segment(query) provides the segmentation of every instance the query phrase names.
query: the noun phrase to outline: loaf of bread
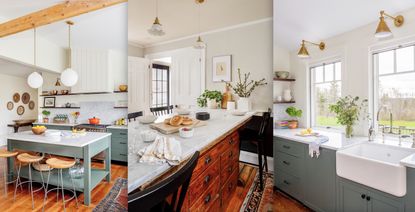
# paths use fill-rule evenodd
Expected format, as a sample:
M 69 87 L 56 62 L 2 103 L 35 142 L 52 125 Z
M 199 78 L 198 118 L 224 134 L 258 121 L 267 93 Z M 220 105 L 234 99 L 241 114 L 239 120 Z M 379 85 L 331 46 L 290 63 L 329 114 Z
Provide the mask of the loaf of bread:
M 178 115 L 173 116 L 170 120 L 170 125 L 173 126 L 179 126 L 181 125 L 183 121 L 183 117 Z

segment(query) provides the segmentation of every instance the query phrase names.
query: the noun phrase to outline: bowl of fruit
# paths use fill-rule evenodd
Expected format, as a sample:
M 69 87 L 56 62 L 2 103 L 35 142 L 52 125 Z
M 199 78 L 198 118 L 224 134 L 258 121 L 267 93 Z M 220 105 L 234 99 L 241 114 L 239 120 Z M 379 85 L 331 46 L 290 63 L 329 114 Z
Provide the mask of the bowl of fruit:
M 190 127 L 183 127 L 179 129 L 179 133 L 180 137 L 184 138 L 188 138 L 192 137 L 194 133 L 194 129 Z
M 299 134 L 296 134 L 303 137 L 313 136 L 317 136 L 320 134 L 318 133 L 313 131 L 311 128 L 309 128 L 301 130 Z
M 41 126 L 37 125 L 37 126 L 32 127 L 32 132 L 36 135 L 40 135 L 44 133 L 47 129 L 45 126 Z

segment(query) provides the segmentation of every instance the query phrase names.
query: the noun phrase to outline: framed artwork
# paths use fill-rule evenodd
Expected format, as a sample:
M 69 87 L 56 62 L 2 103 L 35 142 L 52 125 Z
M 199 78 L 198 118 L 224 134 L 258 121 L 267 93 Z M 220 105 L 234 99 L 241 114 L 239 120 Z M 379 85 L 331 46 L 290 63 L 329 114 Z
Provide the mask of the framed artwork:
M 232 56 L 230 55 L 225 55 L 223 56 L 217 56 L 213 57 L 213 61 L 212 68 L 213 75 L 212 78 L 213 82 L 223 82 L 221 81 L 229 82 L 231 81 L 232 65 Z
M 55 102 L 56 98 L 54 97 L 44 97 L 44 107 L 47 108 L 54 108 L 55 106 Z

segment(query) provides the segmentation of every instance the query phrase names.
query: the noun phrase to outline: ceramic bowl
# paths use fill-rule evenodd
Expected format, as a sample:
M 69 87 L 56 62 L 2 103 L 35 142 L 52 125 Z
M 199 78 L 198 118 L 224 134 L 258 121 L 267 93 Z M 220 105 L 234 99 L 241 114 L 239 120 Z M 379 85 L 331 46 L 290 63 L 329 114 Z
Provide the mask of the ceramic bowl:
M 190 127 L 183 127 L 179 129 L 179 133 L 180 137 L 184 138 L 188 138 L 193 137 L 194 133 L 194 129 Z
M 248 112 L 244 111 L 240 111 L 237 110 L 233 111 L 230 113 L 235 116 L 243 116 Z
M 176 111 L 179 115 L 189 115 L 191 111 L 187 109 L 181 109 L 177 108 Z
M 140 123 L 145 124 L 150 124 L 154 122 L 157 118 L 156 116 L 152 115 L 145 115 L 147 116 L 142 116 L 137 118 Z
M 156 131 L 152 130 L 145 130 L 140 133 L 140 135 L 141 137 L 144 142 L 152 142 L 156 139 L 157 135 L 158 135 Z
M 275 74 L 276 77 L 280 79 L 287 79 L 289 76 L 289 72 L 285 71 L 276 71 Z

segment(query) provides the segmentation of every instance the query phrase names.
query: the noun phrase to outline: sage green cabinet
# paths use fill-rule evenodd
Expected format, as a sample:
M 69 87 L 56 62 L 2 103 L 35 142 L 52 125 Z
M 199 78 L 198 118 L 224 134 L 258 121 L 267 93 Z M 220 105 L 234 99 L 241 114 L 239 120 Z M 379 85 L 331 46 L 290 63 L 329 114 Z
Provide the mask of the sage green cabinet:
M 357 211 L 368 212 L 405 212 L 405 202 L 403 197 L 399 198 L 385 193 L 350 181 L 339 177 L 339 193 L 338 191 L 339 204 L 338 211 L 341 212 Z
M 127 162 L 128 160 L 128 156 L 127 158 L 128 152 L 128 130 L 126 129 L 108 129 L 107 131 L 111 133 L 112 133 L 111 138 L 111 159 L 115 161 Z
M 71 131 L 73 127 L 71 126 L 54 125 L 43 124 L 41 125 L 44 125 L 46 128 L 51 129 L 58 130 L 62 130 Z

